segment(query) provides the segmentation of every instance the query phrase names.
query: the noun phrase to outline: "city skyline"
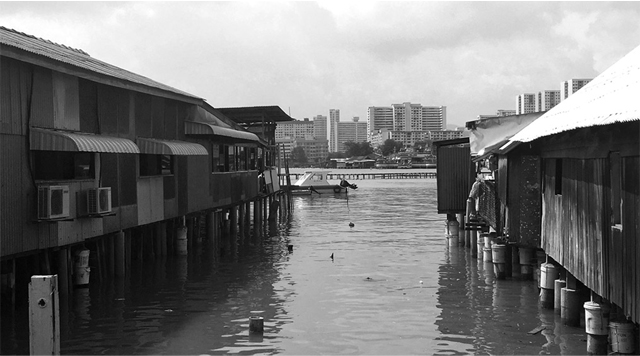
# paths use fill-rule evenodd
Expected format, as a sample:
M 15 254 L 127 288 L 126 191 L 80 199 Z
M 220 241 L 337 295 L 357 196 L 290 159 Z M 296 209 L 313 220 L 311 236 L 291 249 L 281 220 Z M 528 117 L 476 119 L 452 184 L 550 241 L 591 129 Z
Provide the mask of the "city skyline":
M 513 96 L 535 88 L 556 88 L 559 78 L 593 78 L 638 45 L 640 34 L 640 2 L 311 2 L 3 2 L 0 25 L 89 53 L 93 57 L 205 99 L 211 106 L 220 108 L 277 105 L 296 119 L 326 114 L 330 108 L 339 108 L 343 118 L 366 117 L 367 108 L 377 103 L 427 100 L 447 107 L 448 123 L 460 126 L 479 115 L 513 107 Z

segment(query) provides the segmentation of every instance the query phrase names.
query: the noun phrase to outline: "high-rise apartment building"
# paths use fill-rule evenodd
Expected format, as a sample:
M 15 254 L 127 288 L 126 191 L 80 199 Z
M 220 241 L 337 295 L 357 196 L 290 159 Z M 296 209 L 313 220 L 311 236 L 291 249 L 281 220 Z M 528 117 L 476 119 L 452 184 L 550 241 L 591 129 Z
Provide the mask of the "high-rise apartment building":
M 329 152 L 338 152 L 337 147 L 338 124 L 340 120 L 340 109 L 330 109 L 329 118 Z
M 303 121 L 297 120 L 281 122 L 278 122 L 275 131 L 275 139 L 281 139 L 287 137 L 296 138 L 300 138 L 313 139 L 314 135 L 314 122 L 309 120 L 307 117 Z
M 521 94 L 517 96 L 516 101 L 516 113 L 517 115 L 530 113 L 535 112 L 536 108 L 536 94 L 527 93 Z
M 424 106 L 422 109 L 422 131 L 440 131 L 446 129 L 446 106 Z
M 590 82 L 593 79 L 569 79 L 571 80 L 561 82 L 560 99 L 561 101 L 567 99 L 571 95 Z
M 326 140 L 327 138 L 327 116 L 320 115 L 316 115 L 313 119 L 313 136 L 318 140 Z
M 548 111 L 560 102 L 560 90 L 544 90 L 536 94 L 536 103 L 535 111 L 537 112 L 544 111 Z
M 384 128 L 392 130 L 393 128 L 393 107 L 369 107 L 367 113 L 367 128 L 368 136 L 367 140 L 371 143 L 371 134 L 380 130 Z
M 443 131 L 446 127 L 446 106 L 423 106 L 420 104 L 413 104 L 409 102 L 401 104 L 393 104 L 388 107 L 369 107 L 368 111 L 367 124 L 368 136 L 367 140 L 376 146 L 381 137 L 379 134 L 382 130 L 387 130 L 387 136 L 400 141 L 407 146 L 411 146 L 417 140 L 426 137 L 431 137 L 427 132 L 434 131 Z M 372 138 L 376 136 L 375 140 Z
M 337 128 L 336 143 L 335 152 L 344 152 L 345 150 L 344 143 L 348 142 L 352 142 L 359 143 L 367 141 L 367 123 L 363 122 L 359 122 L 359 117 L 354 117 L 351 122 L 337 122 Z

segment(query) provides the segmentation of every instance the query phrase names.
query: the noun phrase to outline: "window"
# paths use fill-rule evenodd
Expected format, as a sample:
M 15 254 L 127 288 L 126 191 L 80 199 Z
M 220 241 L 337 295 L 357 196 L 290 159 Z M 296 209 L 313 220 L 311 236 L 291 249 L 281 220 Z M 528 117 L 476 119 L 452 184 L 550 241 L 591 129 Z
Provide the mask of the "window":
M 139 158 L 140 176 L 149 176 L 170 175 L 174 173 L 173 165 L 174 167 L 173 160 L 174 162 L 173 156 L 167 155 L 145 154 L 140 154 Z
M 95 154 L 88 152 L 41 151 L 33 151 L 34 176 L 38 180 L 56 180 L 93 179 L 95 176 Z
M 556 168 L 555 177 L 555 194 L 557 195 L 561 195 L 562 193 L 562 159 L 558 158 L 555 163 Z
M 228 172 L 230 167 L 229 166 L 229 146 L 221 144 L 212 144 L 212 172 Z

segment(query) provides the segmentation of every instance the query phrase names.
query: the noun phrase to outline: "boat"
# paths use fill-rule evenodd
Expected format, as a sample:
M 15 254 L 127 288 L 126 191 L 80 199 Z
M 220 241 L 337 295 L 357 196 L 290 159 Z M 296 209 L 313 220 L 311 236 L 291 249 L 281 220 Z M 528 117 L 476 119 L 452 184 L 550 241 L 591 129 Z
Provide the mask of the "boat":
M 346 193 L 348 189 L 357 189 L 357 185 L 348 183 L 346 180 L 342 179 L 340 184 L 331 184 L 328 182 L 327 175 L 330 171 L 306 171 L 303 176 L 290 186 L 293 195 L 330 194 L 342 194 Z

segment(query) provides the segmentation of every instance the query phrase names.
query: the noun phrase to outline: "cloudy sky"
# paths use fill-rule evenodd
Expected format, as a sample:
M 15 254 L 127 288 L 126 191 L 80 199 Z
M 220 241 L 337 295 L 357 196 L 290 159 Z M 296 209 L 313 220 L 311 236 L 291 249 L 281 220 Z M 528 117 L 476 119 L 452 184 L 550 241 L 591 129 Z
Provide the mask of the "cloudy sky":
M 499 109 L 515 109 L 515 97 L 521 93 L 560 88 L 561 81 L 573 78 L 593 78 L 640 44 L 640 2 L 370 2 L 340 0 L 313 2 L 0 2 L 0 25 L 88 52 L 92 57 L 201 97 L 215 107 L 277 105 L 296 119 L 328 114 L 330 109 L 340 109 L 342 122 L 357 116 L 366 121 L 367 108 L 405 102 L 448 106 L 448 124 L 462 125 L 480 114 L 493 114 Z

